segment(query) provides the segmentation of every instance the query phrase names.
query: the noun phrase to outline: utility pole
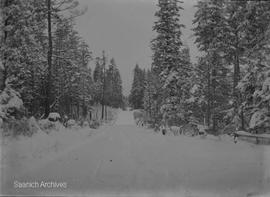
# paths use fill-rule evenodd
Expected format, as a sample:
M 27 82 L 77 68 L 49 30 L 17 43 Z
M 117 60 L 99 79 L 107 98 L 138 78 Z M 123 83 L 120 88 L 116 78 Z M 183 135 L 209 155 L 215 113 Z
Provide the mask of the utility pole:
M 104 120 L 104 114 L 105 114 L 104 112 L 105 108 L 104 104 L 105 106 L 105 89 L 106 85 L 105 87 L 106 70 L 106 62 L 105 51 L 103 51 L 102 54 L 102 61 L 103 77 L 103 83 L 102 98 L 102 120 Z

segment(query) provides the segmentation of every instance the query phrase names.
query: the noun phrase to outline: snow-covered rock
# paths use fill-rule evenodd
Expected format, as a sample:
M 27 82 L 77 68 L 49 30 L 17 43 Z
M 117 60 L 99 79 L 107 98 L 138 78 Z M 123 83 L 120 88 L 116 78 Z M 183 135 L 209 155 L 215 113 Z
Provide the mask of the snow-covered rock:
M 52 121 L 56 122 L 54 121 L 59 121 L 61 118 L 60 114 L 55 112 L 53 112 L 49 114 L 48 119 L 48 120 Z
M 209 128 L 207 126 L 198 124 L 197 127 L 199 131 L 199 135 L 206 135 L 207 134 L 206 130 Z

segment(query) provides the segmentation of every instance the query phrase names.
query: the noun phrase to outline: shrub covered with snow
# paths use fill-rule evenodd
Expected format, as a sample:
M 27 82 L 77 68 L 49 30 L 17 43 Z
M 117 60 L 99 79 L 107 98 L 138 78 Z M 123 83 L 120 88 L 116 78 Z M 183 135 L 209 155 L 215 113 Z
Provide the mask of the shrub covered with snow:
M 169 127 L 170 130 L 175 136 L 180 134 L 181 130 L 180 127 L 176 126 L 173 126 Z
M 5 136 L 13 136 L 15 137 L 21 135 L 31 136 L 33 134 L 30 129 L 29 127 L 28 120 L 25 118 L 21 118 L 23 119 L 9 119 L 6 121 L 4 121 L 2 126 L 3 132 L 2 134 Z
M 270 113 L 269 109 L 270 99 L 270 70 L 266 71 L 268 72 L 264 72 L 259 75 L 258 82 L 259 88 L 255 90 L 255 91 L 252 96 L 253 96 L 253 103 L 255 107 L 253 109 L 253 113 L 250 120 L 250 124 L 249 125 L 251 129 L 258 128 L 266 128 L 270 129 Z
M 266 109 L 262 109 L 257 111 L 253 114 L 252 114 L 249 125 L 250 129 L 257 129 L 264 128 L 262 127 L 269 128 L 270 130 L 270 116 L 267 115 L 267 113 L 269 113 Z
M 71 128 L 77 126 L 76 121 L 73 119 L 69 119 L 71 120 L 68 120 L 66 124 L 68 128 Z
M 47 119 L 42 119 L 38 121 L 38 122 L 40 129 L 47 133 L 49 133 L 53 131 L 58 131 L 64 126 L 62 125 L 61 124 L 61 123 L 57 121 L 58 122 L 54 122 Z
M 84 121 L 82 125 L 83 128 L 88 127 L 90 126 L 88 122 L 86 121 Z
M 199 132 L 199 131 L 196 125 L 192 124 L 184 124 L 186 125 L 182 125 L 180 128 L 180 133 L 188 136 L 193 136 L 198 134 Z
M 20 98 L 20 94 L 14 90 L 9 86 L 7 86 L 0 94 L 0 118 L 4 120 L 11 119 L 9 118 L 17 119 L 22 117 L 23 111 L 23 102 Z
M 20 94 L 13 89 L 8 85 L 7 85 L 5 89 L 0 93 L 0 127 L 3 129 L 2 134 L 7 135 L 17 136 L 18 135 L 31 135 L 31 133 L 29 130 L 29 126 L 27 120 L 28 119 L 23 118 L 24 112 L 23 102 L 20 98 Z
M 28 121 L 28 123 L 29 129 L 31 133 L 36 133 L 41 131 L 41 130 L 36 119 L 32 116 Z
M 89 125 L 90 128 L 95 129 L 99 128 L 101 126 L 101 122 L 97 120 L 92 120 Z

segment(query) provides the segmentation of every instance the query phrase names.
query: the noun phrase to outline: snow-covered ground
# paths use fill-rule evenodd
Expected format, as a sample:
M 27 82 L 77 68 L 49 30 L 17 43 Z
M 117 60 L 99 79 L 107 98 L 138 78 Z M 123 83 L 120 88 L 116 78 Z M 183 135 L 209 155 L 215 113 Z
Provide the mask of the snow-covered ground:
M 132 112 L 130 111 L 121 111 L 120 109 L 118 117 L 115 123 L 117 125 L 135 125 L 135 121 L 134 121 Z
M 24 139 L 2 142 L 2 152 L 6 153 L 5 162 L 1 162 L 2 194 L 23 194 L 28 195 L 32 194 L 91 196 L 174 196 L 197 197 L 223 197 L 270 196 L 270 151 L 268 146 L 258 146 L 239 141 L 236 145 L 230 137 L 207 137 L 203 139 L 199 137 L 194 138 L 183 136 L 176 137 L 172 136 L 165 136 L 143 128 L 136 128 L 131 111 L 120 111 L 115 125 L 102 127 L 93 133 L 89 129 L 73 131 L 75 130 L 55 132 L 48 136 L 41 134 L 35 136 L 31 139 Z M 67 183 L 67 188 L 34 188 L 14 189 L 14 181 L 22 182 L 31 181 L 39 182 L 44 181 L 63 182 Z

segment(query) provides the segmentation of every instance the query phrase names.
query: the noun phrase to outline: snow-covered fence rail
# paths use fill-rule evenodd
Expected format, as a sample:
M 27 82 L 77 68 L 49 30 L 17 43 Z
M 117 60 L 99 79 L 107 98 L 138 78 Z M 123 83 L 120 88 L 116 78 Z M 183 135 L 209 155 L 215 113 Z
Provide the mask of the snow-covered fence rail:
M 257 144 L 270 144 L 270 134 L 253 134 L 243 131 L 239 131 L 235 132 L 235 135 L 239 138 L 243 139 L 244 140 L 255 142 Z

